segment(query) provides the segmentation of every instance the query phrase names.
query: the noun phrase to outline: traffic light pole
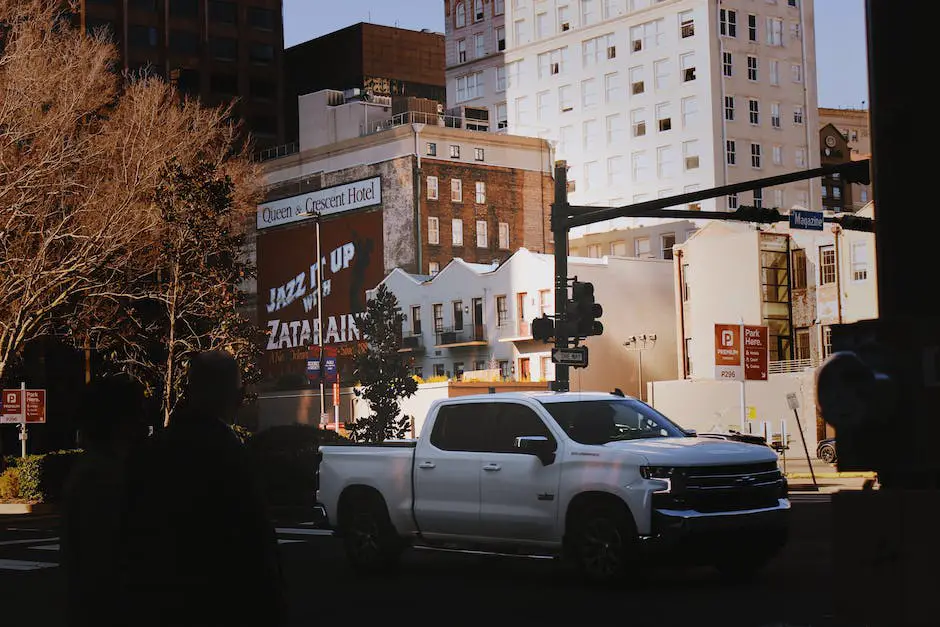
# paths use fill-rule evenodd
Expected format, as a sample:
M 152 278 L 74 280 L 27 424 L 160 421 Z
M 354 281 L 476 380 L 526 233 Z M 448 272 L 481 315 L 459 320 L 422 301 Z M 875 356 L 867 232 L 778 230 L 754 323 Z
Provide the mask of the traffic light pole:
M 568 235 L 569 227 L 567 221 L 569 210 L 567 191 L 567 165 L 565 161 L 557 161 L 554 170 L 554 199 L 551 212 L 551 226 L 554 243 L 555 289 L 555 348 L 563 349 L 568 348 L 567 313 L 568 289 L 567 285 L 568 265 Z M 570 366 L 556 363 L 554 380 L 551 385 L 552 390 L 558 392 L 568 392 L 570 388 Z

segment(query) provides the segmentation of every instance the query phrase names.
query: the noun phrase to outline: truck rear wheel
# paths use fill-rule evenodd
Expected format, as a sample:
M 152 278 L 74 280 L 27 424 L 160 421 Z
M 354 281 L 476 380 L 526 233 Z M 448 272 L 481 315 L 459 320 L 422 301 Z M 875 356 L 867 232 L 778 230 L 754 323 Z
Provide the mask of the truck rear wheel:
M 569 556 L 583 576 L 596 583 L 608 583 L 625 579 L 633 570 L 637 539 L 637 534 L 634 522 L 625 507 L 617 507 L 606 503 L 587 506 L 574 515 L 570 532 Z
M 390 520 L 386 506 L 379 496 L 371 494 L 360 494 L 353 497 L 344 514 L 341 529 L 347 558 L 354 569 L 365 574 L 383 574 L 393 571 L 398 565 L 403 548 L 403 544 Z

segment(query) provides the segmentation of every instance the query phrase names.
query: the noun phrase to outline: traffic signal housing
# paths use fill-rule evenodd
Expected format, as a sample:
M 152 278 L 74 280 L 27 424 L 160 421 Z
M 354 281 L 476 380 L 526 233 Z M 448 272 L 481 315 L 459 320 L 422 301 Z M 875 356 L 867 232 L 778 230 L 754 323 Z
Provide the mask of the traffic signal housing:
M 572 297 L 568 302 L 567 317 L 569 325 L 569 334 L 573 337 L 582 338 L 603 334 L 603 325 L 598 319 L 603 315 L 603 310 L 600 304 L 595 301 L 593 283 L 574 281 L 572 285 Z
M 766 208 L 742 205 L 733 212 L 733 219 L 741 221 L 757 223 L 773 223 L 788 220 L 788 217 L 781 214 L 777 208 Z
M 546 315 L 543 314 L 542 316 L 533 320 L 531 326 L 531 332 L 533 339 L 548 342 L 554 339 L 555 335 L 555 325 L 553 320 Z

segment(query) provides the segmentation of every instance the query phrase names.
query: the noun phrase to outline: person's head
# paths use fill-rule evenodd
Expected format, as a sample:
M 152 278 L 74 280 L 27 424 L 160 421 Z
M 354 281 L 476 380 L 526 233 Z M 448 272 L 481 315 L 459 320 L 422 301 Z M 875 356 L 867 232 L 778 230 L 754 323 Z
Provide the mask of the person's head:
M 143 386 L 137 381 L 123 373 L 91 380 L 85 388 L 79 403 L 78 426 L 83 447 L 98 450 L 115 450 L 122 449 L 134 439 L 142 434 L 145 395 Z
M 230 422 L 234 418 L 242 400 L 242 388 L 239 364 L 233 356 L 223 351 L 206 351 L 193 356 L 189 362 L 187 392 L 187 402 L 190 409 L 196 413 L 220 418 Z

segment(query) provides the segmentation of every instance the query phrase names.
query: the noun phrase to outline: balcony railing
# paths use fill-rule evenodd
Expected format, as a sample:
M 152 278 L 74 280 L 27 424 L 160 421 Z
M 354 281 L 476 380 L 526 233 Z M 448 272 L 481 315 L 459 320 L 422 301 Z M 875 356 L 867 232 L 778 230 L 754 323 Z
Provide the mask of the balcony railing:
M 497 340 L 503 342 L 507 341 L 532 339 L 531 330 L 531 321 L 523 320 L 510 319 L 505 321 L 497 327 L 496 332 Z
M 456 330 L 452 328 L 445 328 L 435 333 L 435 345 L 439 347 L 475 346 L 487 343 L 485 329 L 483 325 L 466 326 L 460 330 Z
M 483 131 L 489 130 L 489 123 L 484 120 L 477 120 L 438 113 L 431 113 L 416 111 L 409 111 L 392 116 L 390 119 L 371 123 L 363 129 L 362 136 L 369 135 L 391 129 L 400 126 L 415 123 L 419 123 L 428 125 L 460 129 Z
M 268 148 L 258 151 L 255 155 L 255 162 L 261 162 L 290 155 L 299 152 L 299 146 L 298 142 L 293 142 Z
M 809 369 L 817 368 L 821 362 L 817 359 L 803 359 L 801 360 L 791 360 L 773 361 L 769 362 L 768 373 L 770 374 L 799 373 Z
M 402 337 L 401 347 L 398 352 L 424 353 L 425 349 L 423 338 L 421 334 L 406 333 Z

